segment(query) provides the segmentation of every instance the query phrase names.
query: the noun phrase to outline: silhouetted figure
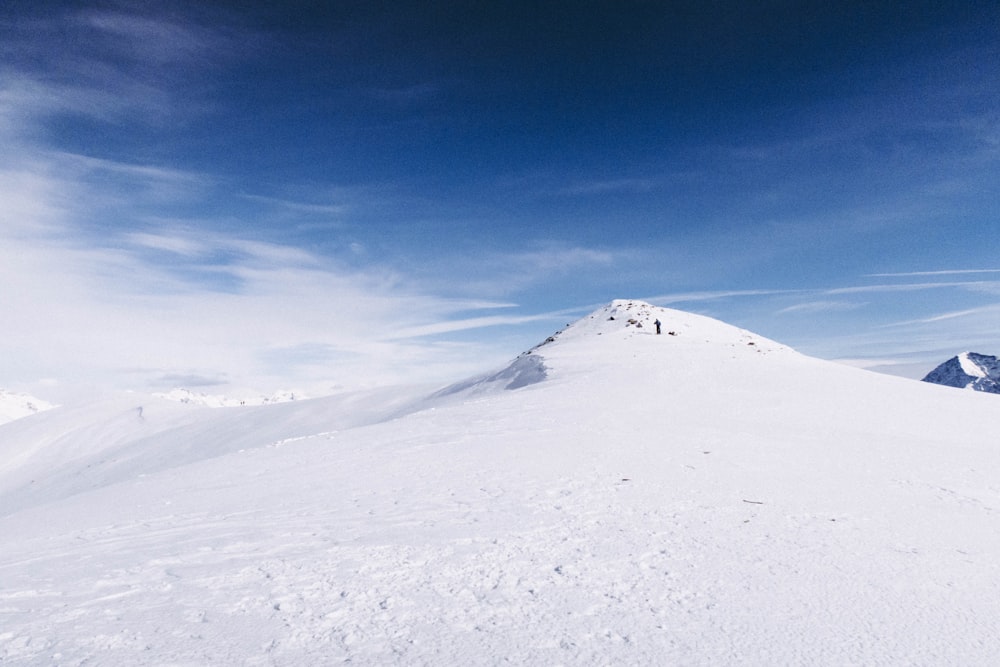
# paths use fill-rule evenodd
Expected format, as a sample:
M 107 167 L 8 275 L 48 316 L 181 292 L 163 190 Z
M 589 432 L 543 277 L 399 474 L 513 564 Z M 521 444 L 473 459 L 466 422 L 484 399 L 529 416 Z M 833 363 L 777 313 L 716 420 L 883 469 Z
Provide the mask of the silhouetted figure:
M 654 323 L 656 330 L 656 334 L 659 335 L 661 334 L 661 323 L 657 318 Z

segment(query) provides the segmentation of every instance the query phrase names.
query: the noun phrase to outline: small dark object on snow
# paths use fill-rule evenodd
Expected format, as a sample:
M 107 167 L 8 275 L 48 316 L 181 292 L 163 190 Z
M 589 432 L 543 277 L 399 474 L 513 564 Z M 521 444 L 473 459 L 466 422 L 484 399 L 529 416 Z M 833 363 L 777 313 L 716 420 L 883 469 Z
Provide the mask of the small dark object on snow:
M 659 335 L 661 334 L 661 323 L 657 318 L 654 323 L 656 330 L 656 334 Z

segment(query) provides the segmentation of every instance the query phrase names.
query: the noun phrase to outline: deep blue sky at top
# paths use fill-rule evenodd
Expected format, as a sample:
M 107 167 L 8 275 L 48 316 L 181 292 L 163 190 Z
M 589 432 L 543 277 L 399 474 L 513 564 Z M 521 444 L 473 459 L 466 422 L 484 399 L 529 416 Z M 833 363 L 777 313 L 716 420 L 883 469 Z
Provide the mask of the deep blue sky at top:
M 0 10 L 4 72 L 14 79 L 78 92 L 82 101 L 50 105 L 18 138 L 39 149 L 198 176 L 201 190 L 181 196 L 135 196 L 124 210 L 94 206 L 78 223 L 104 239 L 131 232 L 201 229 L 305 249 L 342 266 L 392 266 L 409 284 L 444 297 L 509 301 L 526 313 L 590 305 L 621 296 L 646 297 L 719 316 L 826 356 L 865 356 L 864 345 L 843 343 L 850 332 L 967 309 L 985 313 L 971 342 L 986 343 L 997 316 L 996 251 L 1000 81 L 1000 10 L 993 2 L 722 2 L 329 2 L 241 3 L 15 2 Z M 126 200 L 137 176 L 105 167 L 81 178 Z M 240 289 L 202 258 L 182 269 L 209 289 Z M 884 341 L 873 356 L 895 346 L 934 354 L 949 347 L 948 334 L 938 331 L 933 341 Z M 99 93 L 128 100 L 104 114 Z

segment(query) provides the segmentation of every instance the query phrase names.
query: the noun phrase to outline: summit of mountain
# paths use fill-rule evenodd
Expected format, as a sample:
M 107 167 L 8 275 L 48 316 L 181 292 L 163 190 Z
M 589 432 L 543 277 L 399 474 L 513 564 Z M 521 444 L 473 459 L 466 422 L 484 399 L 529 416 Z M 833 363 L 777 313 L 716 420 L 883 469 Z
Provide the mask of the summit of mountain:
M 998 357 L 971 352 L 963 352 L 942 363 L 924 377 L 922 381 L 935 384 L 990 393 L 1000 393 L 1000 361 Z

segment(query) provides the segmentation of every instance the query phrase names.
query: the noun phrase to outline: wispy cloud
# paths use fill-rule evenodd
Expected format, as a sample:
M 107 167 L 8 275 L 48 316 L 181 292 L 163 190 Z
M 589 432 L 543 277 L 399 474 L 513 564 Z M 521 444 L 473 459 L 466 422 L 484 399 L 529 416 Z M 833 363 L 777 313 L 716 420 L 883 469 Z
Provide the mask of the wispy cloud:
M 102 64 L 90 59 L 93 73 L 47 79 L 9 68 L 0 73 L 0 129 L 10 149 L 0 159 L 0 307 L 6 315 L 0 357 L 6 360 L 3 381 L 37 382 L 53 376 L 100 384 L 162 387 L 164 380 L 243 383 L 297 382 L 338 386 L 459 377 L 506 358 L 511 350 L 484 344 L 474 346 L 446 340 L 447 335 L 475 328 L 508 327 L 545 320 L 546 315 L 476 315 L 484 311 L 517 309 L 509 299 L 490 299 L 490 293 L 425 280 L 366 251 L 354 237 L 345 234 L 341 246 L 356 249 L 350 265 L 317 251 L 242 232 L 239 220 L 211 218 L 220 197 L 259 205 L 257 216 L 309 225 L 321 220 L 331 241 L 349 225 L 342 219 L 358 201 L 377 206 L 379 191 L 315 187 L 304 197 L 228 191 L 220 177 L 140 160 L 130 162 L 46 148 L 40 129 L 52 115 L 71 113 L 101 120 L 116 119 L 147 104 L 166 114 L 178 104 L 169 81 L 152 75 L 157 69 L 192 65 L 221 47 L 211 32 L 161 19 L 104 12 L 86 12 L 61 19 L 66 28 L 102 36 L 126 63 L 105 83 Z M 467 272 L 488 284 L 529 283 L 582 266 L 609 262 L 607 252 L 555 244 L 526 251 L 496 254 Z M 50 63 L 51 71 L 68 72 L 72 54 L 58 51 L 38 57 L 67 60 L 63 65 Z M 509 287 L 491 294 L 511 295 Z
M 729 290 L 707 291 L 688 292 L 653 296 L 646 299 L 652 303 L 664 305 L 678 303 L 691 303 L 734 298 L 771 296 L 801 293 L 802 290 L 743 289 L 745 290 Z
M 142 122 L 157 125 L 182 122 L 206 110 L 205 98 L 192 94 L 200 78 L 252 53 L 264 36 L 244 33 L 222 11 L 206 12 L 187 11 L 182 19 L 158 6 L 134 4 L 113 10 L 54 7 L 38 15 L 5 25 L 4 41 L 0 50 L 9 64 L 0 70 L 0 126 L 41 129 L 53 116 L 66 115 L 114 124 Z
M 923 324 L 932 324 L 961 318 L 965 318 L 987 314 L 1000 314 L 1000 303 L 991 305 L 942 313 L 927 317 L 890 323 L 882 326 L 889 328 L 892 327 L 902 327 Z
M 218 32 L 191 22 L 181 23 L 159 16 L 100 10 L 86 10 L 70 19 L 80 27 L 92 29 L 102 34 L 126 56 L 135 61 L 148 61 L 155 64 L 200 61 L 205 55 L 224 49 L 227 45 L 223 35 Z
M 663 180 L 652 178 L 617 178 L 613 179 L 581 181 L 563 187 L 558 190 L 558 194 L 575 196 L 580 195 L 593 195 L 617 193 L 645 193 L 663 185 Z
M 868 274 L 864 277 L 915 277 L 956 275 L 981 274 L 1000 273 L 1000 269 L 955 269 L 953 270 L 919 271 L 909 272 L 885 273 Z
M 954 288 L 958 287 L 970 289 L 982 290 L 1000 286 L 1000 281 L 964 281 L 960 282 L 950 281 L 932 282 L 865 285 L 858 286 L 834 288 L 823 291 L 826 295 L 847 294 L 903 292 Z
M 578 316 L 587 310 L 586 308 L 578 309 L 563 309 L 555 311 L 528 315 L 499 315 L 451 320 L 405 328 L 393 332 L 389 337 L 392 339 L 415 338 L 490 327 L 503 327 L 514 326 L 534 322 L 548 322 L 570 316 Z
M 296 213 L 319 214 L 325 216 L 341 216 L 349 210 L 349 205 L 336 203 L 314 203 L 253 194 L 244 194 L 243 199 Z
M 843 301 L 837 301 L 819 300 L 817 301 L 811 301 L 795 304 L 778 310 L 776 314 L 810 314 L 834 312 L 840 312 L 857 309 L 865 304 Z
M 189 258 L 194 258 L 203 256 L 208 252 L 208 248 L 203 244 L 190 239 L 172 235 L 157 234 L 142 232 L 127 232 L 123 238 L 125 242 L 134 246 L 167 252 Z
M 0 348 L 6 376 L 30 384 L 52 376 L 87 382 L 162 388 L 164 378 L 196 378 L 246 384 L 300 383 L 308 386 L 350 386 L 430 379 L 452 380 L 508 358 L 511 349 L 451 342 L 441 337 L 474 328 L 509 327 L 541 321 L 556 315 L 475 315 L 485 310 L 516 310 L 512 301 L 456 297 L 455 290 L 428 289 L 419 279 L 376 261 L 350 266 L 303 248 L 219 231 L 211 220 L 154 217 L 146 211 L 169 209 L 172 201 L 200 197 L 199 176 L 148 165 L 125 165 L 63 153 L 42 152 L 30 163 L 13 161 L 0 171 L 0 199 L 10 204 L 0 212 L 0 301 L 6 322 Z M 568 271 L 582 264 L 605 261 L 606 254 L 579 248 L 559 248 L 494 257 L 495 265 L 536 276 Z M 107 211 L 109 201 L 128 225 L 94 226 L 93 221 Z M 131 198 L 116 195 L 127 182 Z M 155 187 L 164 180 L 177 187 Z
M 440 291 L 457 291 L 462 294 L 497 299 L 509 299 L 513 295 L 528 289 L 540 289 L 557 281 L 561 283 L 575 275 L 582 280 L 596 273 L 606 272 L 621 259 L 622 254 L 617 251 L 584 247 L 555 242 L 536 242 L 524 247 L 507 251 L 485 248 L 458 256 L 451 256 L 436 269 L 433 275 L 425 278 L 427 284 L 435 284 Z M 455 281 L 455 276 L 462 276 L 460 281 Z

